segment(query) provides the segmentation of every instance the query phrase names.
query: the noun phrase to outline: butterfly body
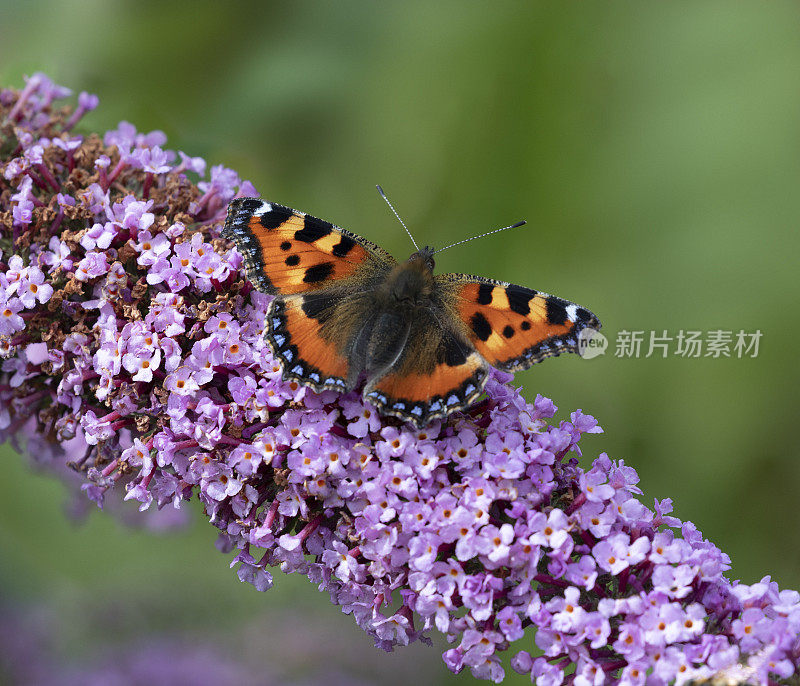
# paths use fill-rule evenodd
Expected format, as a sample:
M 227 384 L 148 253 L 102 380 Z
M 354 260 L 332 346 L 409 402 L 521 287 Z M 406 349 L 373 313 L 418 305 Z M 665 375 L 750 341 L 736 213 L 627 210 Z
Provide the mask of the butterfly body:
M 375 244 L 315 217 L 255 198 L 240 198 L 231 202 L 222 235 L 234 240 L 244 257 L 248 278 L 262 291 L 276 295 L 266 315 L 265 337 L 274 355 L 282 364 L 284 376 L 319 390 L 351 391 L 364 379 L 363 397 L 381 411 L 421 426 L 467 407 L 481 394 L 491 366 L 510 371 L 524 368 L 549 356 L 577 349 L 577 335 L 585 328 L 599 329 L 601 323 L 588 310 L 553 296 L 499 281 L 459 274 L 434 274 L 433 249 L 425 247 L 400 264 Z
M 374 377 L 389 370 L 395 365 L 407 344 L 414 320 L 435 305 L 431 298 L 434 287 L 432 268 L 432 256 L 415 253 L 408 261 L 394 266 L 384 279 L 379 280 L 371 297 L 362 299 L 364 325 L 360 326 L 352 345 L 350 357 L 354 372 L 365 372 L 368 377 Z

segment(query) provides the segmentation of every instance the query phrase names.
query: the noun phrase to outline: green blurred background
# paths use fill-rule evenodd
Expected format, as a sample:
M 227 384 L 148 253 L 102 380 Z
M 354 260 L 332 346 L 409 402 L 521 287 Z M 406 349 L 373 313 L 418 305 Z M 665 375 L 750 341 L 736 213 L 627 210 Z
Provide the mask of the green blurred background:
M 163 129 L 169 146 L 235 169 L 269 198 L 328 219 L 378 242 L 400 257 L 412 252 L 408 239 L 373 187 L 381 183 L 420 243 L 441 245 L 525 218 L 530 225 L 448 251 L 438 259 L 439 270 L 478 273 L 551 292 L 586 305 L 601 317 L 611 346 L 604 358 L 550 360 L 516 377 L 530 399 L 541 392 L 561 407 L 561 418 L 577 407 L 596 416 L 607 433 L 585 439 L 585 462 L 603 450 L 637 468 L 647 505 L 655 498 L 673 497 L 677 516 L 690 520 L 733 558 L 732 577 L 752 583 L 768 573 L 784 587 L 800 588 L 800 454 L 796 430 L 798 403 L 798 187 L 800 180 L 800 5 L 788 2 L 433 3 L 301 2 L 252 6 L 218 3 L 97 2 L 0 3 L 0 72 L 2 86 L 22 86 L 22 75 L 43 70 L 62 85 L 99 94 L 101 107 L 84 120 L 84 130 L 104 131 L 126 118 L 142 130 Z M 128 530 L 99 512 L 78 528 L 63 518 L 64 487 L 32 472 L 9 448 L 2 448 L 6 477 L 0 481 L 0 589 L 13 599 L 42 599 L 74 612 L 84 598 L 147 599 L 144 625 L 229 628 L 298 607 L 311 626 L 327 626 L 374 666 L 383 684 L 398 680 L 398 665 L 414 661 L 430 683 L 468 683 L 469 677 L 448 677 L 436 651 L 417 646 L 376 661 L 370 641 L 305 581 L 276 576 L 277 588 L 263 595 L 238 582 L 212 544 L 214 532 L 197 517 L 189 533 L 160 536 Z M 613 355 L 618 331 L 762 330 L 760 355 L 754 359 L 620 359 Z

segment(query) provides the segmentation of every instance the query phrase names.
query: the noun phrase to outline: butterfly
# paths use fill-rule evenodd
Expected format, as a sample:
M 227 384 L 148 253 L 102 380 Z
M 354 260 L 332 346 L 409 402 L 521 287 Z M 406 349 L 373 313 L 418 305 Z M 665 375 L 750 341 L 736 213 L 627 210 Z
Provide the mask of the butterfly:
M 352 391 L 364 380 L 362 397 L 385 415 L 391 415 L 420 427 L 468 407 L 480 396 L 488 379 L 490 365 L 507 372 L 524 369 L 548 357 L 578 350 L 580 333 L 586 329 L 600 329 L 601 323 L 591 311 L 555 296 L 492 279 L 455 273 L 434 275 L 434 250 L 428 246 L 415 252 L 404 262 L 398 262 L 378 245 L 321 219 L 259 198 L 236 198 L 230 203 L 222 235 L 233 240 L 244 261 L 248 278 L 260 291 L 277 296 L 269 304 L 265 325 L 265 339 L 282 368 L 283 377 L 320 391 Z

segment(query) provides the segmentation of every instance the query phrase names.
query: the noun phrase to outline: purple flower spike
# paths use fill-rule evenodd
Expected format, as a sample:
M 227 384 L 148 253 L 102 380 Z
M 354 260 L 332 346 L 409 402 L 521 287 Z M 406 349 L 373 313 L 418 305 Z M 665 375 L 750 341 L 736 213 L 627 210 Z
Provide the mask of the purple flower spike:
M 36 462 L 83 472 L 86 495 L 99 504 L 129 499 L 142 510 L 174 508 L 195 497 L 220 533 L 219 548 L 234 555 L 238 578 L 266 591 L 273 582 L 268 566 L 307 575 L 386 650 L 441 632 L 453 646 L 443 656 L 448 668 L 498 682 L 505 676 L 500 656 L 510 650 L 512 667 L 541 685 L 666 684 L 711 679 L 771 683 L 794 676 L 800 664 L 800 593 L 780 589 L 768 576 L 753 586 L 727 580 L 730 559 L 689 523 L 672 516 L 669 499 L 645 506 L 634 468 L 601 453 L 586 471 L 578 466 L 581 437 L 601 432 L 595 419 L 578 410 L 559 423 L 553 402 L 540 396 L 529 404 L 499 371 L 488 381 L 484 403 L 420 430 L 380 416 L 356 394 L 316 393 L 283 377 L 262 336 L 269 297 L 255 290 L 242 272 L 242 256 L 219 235 L 227 204 L 235 195 L 254 195 L 253 187 L 228 168 L 213 165 L 208 180 L 192 184 L 185 172 L 204 173 L 205 161 L 167 150 L 162 132 L 142 134 L 125 121 L 103 137 L 71 138 L 66 132 L 75 116 L 97 104 L 83 93 L 72 117 L 50 104 L 66 92 L 36 74 L 20 94 L 5 90 L 0 101 L 0 143 L 0 228 L 0 438 L 26 444 Z

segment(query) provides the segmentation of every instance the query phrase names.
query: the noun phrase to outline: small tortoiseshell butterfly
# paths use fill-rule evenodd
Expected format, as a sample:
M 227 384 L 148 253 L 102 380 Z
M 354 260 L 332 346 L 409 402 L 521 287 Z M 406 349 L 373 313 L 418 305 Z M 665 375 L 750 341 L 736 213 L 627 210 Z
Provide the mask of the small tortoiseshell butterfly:
M 578 334 L 586 328 L 600 329 L 599 319 L 585 308 L 545 293 L 491 279 L 454 273 L 434 275 L 434 250 L 426 246 L 401 263 L 372 242 L 305 213 L 255 198 L 237 198 L 230 203 L 223 232 L 244 256 L 248 279 L 261 291 L 275 295 L 268 309 L 264 335 L 274 355 L 282 364 L 284 376 L 319 391 L 330 389 L 346 392 L 355 388 L 362 375 L 366 381 L 362 396 L 384 413 L 421 426 L 469 406 L 482 393 L 491 365 L 505 371 L 524 369 L 547 357 L 578 350 Z

